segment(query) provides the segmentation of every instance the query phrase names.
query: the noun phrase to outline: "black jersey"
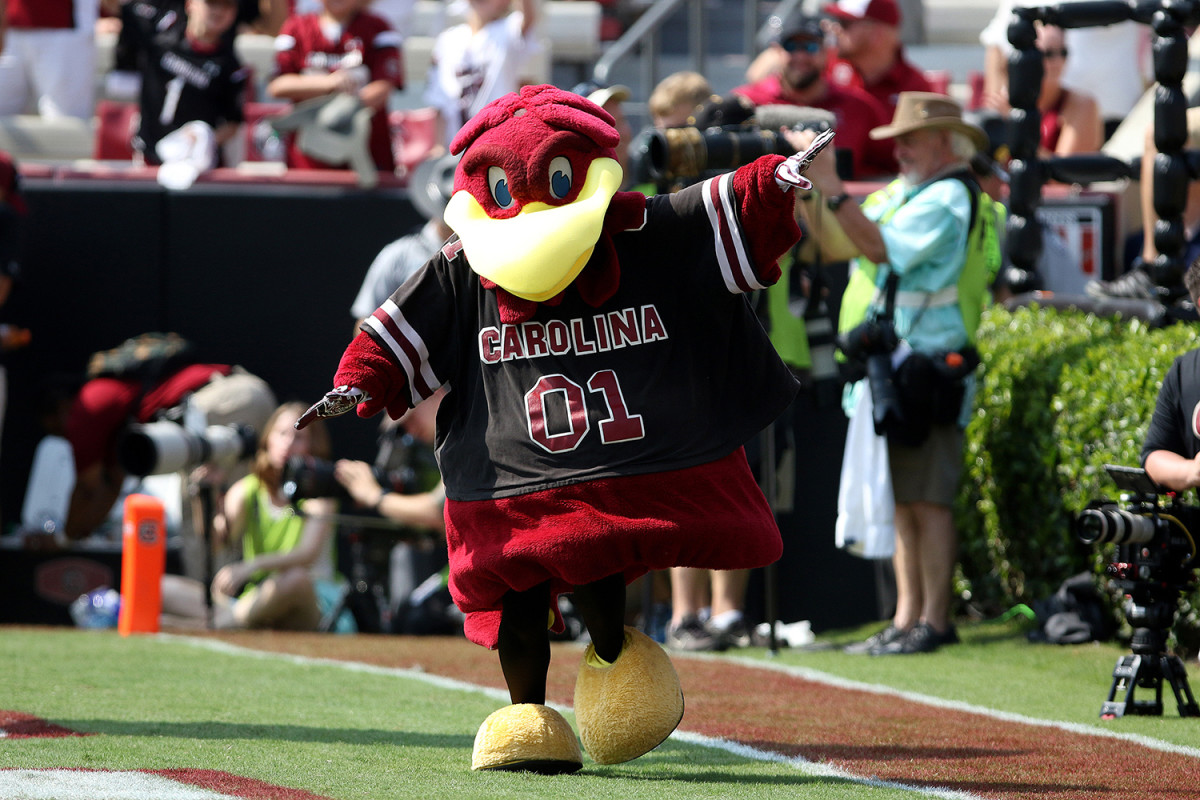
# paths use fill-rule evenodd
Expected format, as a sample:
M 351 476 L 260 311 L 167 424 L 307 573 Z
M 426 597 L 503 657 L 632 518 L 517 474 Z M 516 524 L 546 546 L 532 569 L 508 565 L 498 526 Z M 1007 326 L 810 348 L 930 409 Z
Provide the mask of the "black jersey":
M 154 148 L 160 139 L 189 122 L 202 121 L 216 128 L 228 122 L 238 123 L 244 119 L 242 105 L 248 73 L 236 56 L 231 40 L 225 40 L 210 50 L 195 45 L 186 35 L 187 17 L 175 4 L 132 0 L 121 7 L 122 27 L 115 55 L 115 70 L 136 72 L 141 75 L 140 124 L 134 145 L 149 164 L 161 164 Z
M 1141 461 L 1144 467 L 1147 456 L 1155 450 L 1166 450 L 1188 459 L 1193 459 L 1200 451 L 1200 349 L 1193 349 L 1175 359 L 1164 380 L 1157 396 L 1156 405 L 1141 453 Z
M 731 176 L 726 174 L 673 195 L 648 198 L 645 226 L 613 236 L 621 271 L 618 291 L 599 307 L 590 306 L 569 288 L 559 305 L 540 304 L 529 322 L 502 324 L 495 294 L 483 288 L 455 237 L 362 325 L 394 357 L 406 376 L 413 406 L 443 384 L 449 387 L 438 414 L 438 455 L 448 497 L 458 501 L 512 496 L 604 477 L 667 471 L 714 461 L 737 449 L 781 413 L 796 392 L 796 383 L 771 346 L 743 293 L 760 287 L 749 260 L 747 242 L 729 197 Z

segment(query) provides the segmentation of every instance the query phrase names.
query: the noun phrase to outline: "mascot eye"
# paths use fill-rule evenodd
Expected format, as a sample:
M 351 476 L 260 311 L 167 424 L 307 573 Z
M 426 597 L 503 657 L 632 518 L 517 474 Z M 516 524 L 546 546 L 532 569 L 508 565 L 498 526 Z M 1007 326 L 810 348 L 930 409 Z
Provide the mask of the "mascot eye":
M 573 175 L 570 161 L 566 157 L 560 156 L 553 159 L 550 165 L 549 185 L 552 196 L 558 199 L 564 199 L 569 193 L 572 187 Z
M 493 198 L 500 208 L 507 209 L 515 202 L 510 190 L 508 179 L 503 169 L 497 166 L 491 166 L 488 170 L 488 185 Z

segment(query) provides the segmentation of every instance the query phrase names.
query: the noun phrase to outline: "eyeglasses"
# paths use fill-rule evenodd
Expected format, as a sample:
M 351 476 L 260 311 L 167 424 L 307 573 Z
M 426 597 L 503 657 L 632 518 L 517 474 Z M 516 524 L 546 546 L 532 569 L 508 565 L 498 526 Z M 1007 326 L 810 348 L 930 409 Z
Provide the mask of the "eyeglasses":
M 1065 47 L 1061 49 L 1057 49 L 1041 50 L 1043 57 L 1051 59 L 1058 58 L 1066 59 L 1068 55 L 1068 51 Z
M 782 42 L 781 45 L 786 52 L 791 53 L 802 51 L 811 55 L 818 53 L 823 49 L 823 41 L 805 38 L 792 38 Z

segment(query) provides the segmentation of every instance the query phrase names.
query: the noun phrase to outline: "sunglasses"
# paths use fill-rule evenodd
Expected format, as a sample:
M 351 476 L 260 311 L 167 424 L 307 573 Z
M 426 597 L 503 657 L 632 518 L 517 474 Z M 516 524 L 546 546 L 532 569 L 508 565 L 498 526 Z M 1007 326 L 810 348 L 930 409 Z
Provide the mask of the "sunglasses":
M 1052 49 L 1040 51 L 1044 58 L 1059 58 L 1066 59 L 1068 55 L 1068 51 L 1066 47 L 1061 49 Z
M 811 55 L 820 52 L 823 48 L 823 41 L 805 38 L 791 38 L 781 43 L 784 50 L 789 53 L 793 53 L 801 51 Z

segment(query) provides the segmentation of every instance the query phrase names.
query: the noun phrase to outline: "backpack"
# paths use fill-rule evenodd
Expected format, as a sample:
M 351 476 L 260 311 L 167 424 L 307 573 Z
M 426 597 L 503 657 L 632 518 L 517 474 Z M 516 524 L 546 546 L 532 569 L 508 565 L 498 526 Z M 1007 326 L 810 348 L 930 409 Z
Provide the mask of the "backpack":
M 149 332 L 129 338 L 116 347 L 94 353 L 90 358 L 85 374 L 89 380 L 99 378 L 112 378 L 138 381 L 148 387 L 188 365 L 196 362 L 195 347 L 191 342 L 174 333 Z

